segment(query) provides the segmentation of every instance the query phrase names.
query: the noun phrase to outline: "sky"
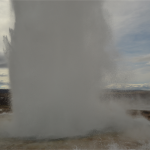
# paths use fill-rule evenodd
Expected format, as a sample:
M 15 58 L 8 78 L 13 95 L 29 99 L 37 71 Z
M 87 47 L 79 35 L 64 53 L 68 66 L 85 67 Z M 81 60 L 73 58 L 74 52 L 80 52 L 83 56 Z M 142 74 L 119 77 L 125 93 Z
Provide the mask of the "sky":
M 122 63 L 120 67 L 122 72 L 130 74 L 129 76 L 128 84 L 133 86 L 139 87 L 148 86 L 150 90 L 150 0 L 117 0 L 119 1 L 113 0 L 105 0 L 104 5 L 104 14 L 110 19 L 107 19 L 109 25 L 112 31 L 113 41 L 117 50 L 124 57 L 121 57 Z M 13 28 L 14 20 L 13 14 L 10 8 L 10 4 L 9 0 L 0 0 L 0 57 L 0 88 L 9 88 L 9 71 L 7 63 L 7 58 L 4 53 L 3 35 L 7 35 L 10 41 L 9 34 L 9 27 Z M 111 88 L 115 85 L 110 85 Z
M 133 0 L 131 1 L 110 1 L 105 4 L 105 6 L 108 10 L 110 15 L 111 21 L 111 25 L 113 33 L 115 40 L 115 44 L 117 48 L 122 54 L 124 57 L 126 61 L 126 66 L 131 69 L 134 76 L 130 82 L 135 84 L 136 83 L 150 83 L 150 16 L 149 18 L 150 12 L 150 1 L 143 1 L 145 0 L 139 1 Z
M 12 15 L 10 14 L 12 14 L 10 8 L 10 4 L 9 0 L 0 0 L 0 89 L 10 88 L 9 87 L 9 71 L 7 63 L 7 58 L 4 53 L 4 49 L 5 49 L 3 41 L 3 36 L 6 36 L 6 34 L 9 38 L 9 27 L 13 27 L 13 23 L 11 19 L 10 19 Z

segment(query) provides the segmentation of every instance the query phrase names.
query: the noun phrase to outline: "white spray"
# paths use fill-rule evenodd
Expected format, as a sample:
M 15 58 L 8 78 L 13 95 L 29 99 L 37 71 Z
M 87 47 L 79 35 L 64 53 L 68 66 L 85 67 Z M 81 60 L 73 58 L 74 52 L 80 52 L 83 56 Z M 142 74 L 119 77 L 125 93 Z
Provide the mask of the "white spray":
M 98 1 L 14 1 L 12 3 L 15 15 L 15 28 L 12 34 L 12 42 L 11 40 L 12 51 L 10 54 L 10 77 L 13 100 L 12 106 L 14 115 L 14 120 L 11 132 L 12 136 L 27 137 L 52 137 L 52 138 L 83 135 L 94 129 L 100 130 L 106 127 L 114 126 L 117 127 L 119 126 L 124 127 L 123 121 L 129 120 L 127 116 L 124 115 L 124 111 L 115 104 L 111 106 L 100 103 L 99 96 L 100 89 L 104 89 L 104 76 L 112 71 L 115 66 L 113 60 L 114 60 L 113 49 L 109 50 L 111 39 L 110 30 L 103 15 L 102 2 Z

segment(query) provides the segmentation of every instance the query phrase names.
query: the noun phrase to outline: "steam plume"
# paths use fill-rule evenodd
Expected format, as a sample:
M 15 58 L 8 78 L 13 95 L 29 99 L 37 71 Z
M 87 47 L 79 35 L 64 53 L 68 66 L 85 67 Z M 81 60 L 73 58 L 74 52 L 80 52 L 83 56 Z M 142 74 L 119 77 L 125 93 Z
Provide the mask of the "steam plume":
M 104 104 L 100 103 L 99 96 L 100 89 L 104 89 L 104 75 L 109 74 L 114 66 L 113 47 L 112 51 L 108 50 L 111 42 L 111 37 L 110 30 L 103 15 L 102 2 L 98 1 L 16 1 L 12 1 L 15 15 L 15 27 L 11 43 L 12 47 L 12 51 L 10 54 L 10 75 L 11 87 L 13 98 L 14 125 L 13 126 L 12 135 L 24 137 L 34 136 L 39 137 L 53 137 L 53 138 L 70 136 L 83 135 L 94 129 L 100 130 L 111 125 L 119 126 L 121 123 L 114 119 L 122 117 L 112 110 L 121 109 L 115 105 L 111 106 L 111 111 L 109 105 L 105 106 Z M 123 110 L 120 110 L 120 113 L 124 114 Z M 126 115 L 123 120 L 127 119 Z

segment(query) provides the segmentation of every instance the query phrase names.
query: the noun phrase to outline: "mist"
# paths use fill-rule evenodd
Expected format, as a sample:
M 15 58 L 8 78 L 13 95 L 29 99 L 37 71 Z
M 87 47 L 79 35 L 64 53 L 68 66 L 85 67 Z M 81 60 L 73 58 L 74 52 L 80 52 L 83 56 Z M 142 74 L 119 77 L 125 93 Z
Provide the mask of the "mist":
M 9 136 L 18 137 L 57 138 L 79 136 L 86 135 L 94 130 L 103 131 L 110 128 L 116 131 L 125 130 L 133 127 L 133 119 L 126 115 L 126 111 L 124 106 L 116 103 L 105 103 L 100 98 L 103 90 L 112 74 L 116 74 L 117 66 L 115 59 L 117 55 L 113 44 L 113 39 L 109 25 L 107 23 L 107 19 L 104 13 L 103 6 L 103 2 L 99 1 L 18 1 L 12 0 L 12 5 L 15 16 L 15 25 L 14 30 L 11 34 L 11 48 L 12 50 L 9 55 L 10 82 L 11 90 L 13 97 L 12 101 L 13 119 L 11 124 L 7 131 Z

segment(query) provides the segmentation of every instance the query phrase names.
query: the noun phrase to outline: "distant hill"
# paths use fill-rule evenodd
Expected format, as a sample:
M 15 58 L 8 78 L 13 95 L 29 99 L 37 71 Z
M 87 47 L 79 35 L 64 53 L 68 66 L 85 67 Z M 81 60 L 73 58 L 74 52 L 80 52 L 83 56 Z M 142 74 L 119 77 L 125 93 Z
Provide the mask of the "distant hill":
M 118 84 L 112 84 L 108 86 L 107 85 L 107 89 L 116 90 L 141 90 L 150 91 L 150 83 L 147 83 L 143 84 L 124 84 L 126 85 L 122 84 L 124 85 Z
M 0 93 L 9 93 L 11 91 L 8 89 L 0 89 Z
M 11 98 L 10 90 L 8 89 L 0 89 L 0 106 L 6 106 L 10 105 L 10 96 Z
M 131 106 L 134 105 L 138 104 L 142 105 L 140 104 L 144 105 L 143 104 L 147 106 L 150 106 L 150 91 L 148 90 L 112 90 L 110 90 L 108 89 L 104 90 L 104 95 L 100 96 L 100 99 L 106 101 L 104 100 L 109 101 L 113 101 L 111 100 L 118 101 L 123 101 L 129 104 L 131 104 Z

